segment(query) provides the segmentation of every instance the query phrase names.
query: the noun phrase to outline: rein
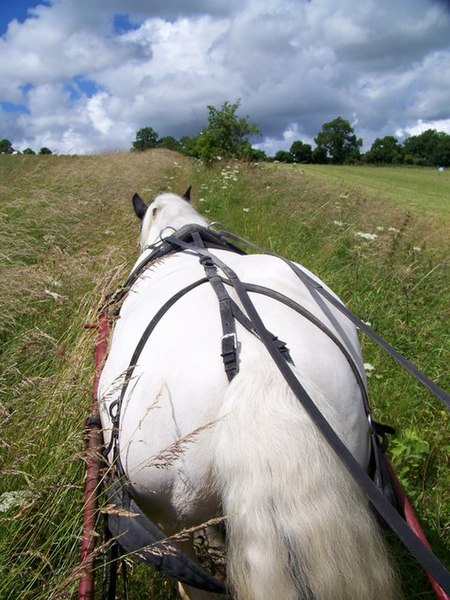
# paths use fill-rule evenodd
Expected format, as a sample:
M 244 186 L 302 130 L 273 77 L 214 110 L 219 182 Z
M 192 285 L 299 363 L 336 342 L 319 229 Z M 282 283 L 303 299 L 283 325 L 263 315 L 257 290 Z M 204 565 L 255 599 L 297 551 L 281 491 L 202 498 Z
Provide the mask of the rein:
M 226 275 L 233 286 L 258 336 L 272 357 L 277 367 L 301 404 L 353 478 L 366 495 L 371 503 L 384 520 L 396 534 L 409 551 L 444 590 L 450 593 L 450 574 L 441 562 L 410 528 L 362 468 L 335 432 L 299 381 L 286 361 L 280 359 L 280 354 L 271 334 L 266 329 L 244 285 L 233 270 L 216 256 L 205 249 L 194 247 L 173 235 L 165 239 L 178 248 L 192 253 L 203 259 L 207 258 Z M 450 396 L 392 348 L 384 340 L 382 347 L 444 403 L 450 406 Z M 352 317 L 352 322 L 364 324 L 354 315 L 339 302 L 320 285 L 289 260 L 283 259 L 294 271 L 309 289 L 316 289 L 345 315 Z M 246 242 L 233 235 L 234 241 Z M 375 342 L 382 339 L 375 334 Z M 371 327 L 366 327 L 373 333 Z
M 188 584 L 221 593 L 226 591 L 224 584 L 211 576 L 207 572 L 176 549 L 167 556 L 157 560 L 141 546 L 149 546 L 149 538 L 158 547 L 158 540 L 164 540 L 164 534 L 144 516 L 134 502 L 120 461 L 118 439 L 121 406 L 134 368 L 149 337 L 159 321 L 176 301 L 194 288 L 209 282 L 218 298 L 222 325 L 222 355 L 225 371 L 230 382 L 238 371 L 236 321 L 260 339 L 270 354 L 285 380 L 313 421 L 382 519 L 390 526 L 410 552 L 427 571 L 439 598 L 448 598 L 442 588 L 450 593 L 450 574 L 430 550 L 411 529 L 386 497 L 386 479 L 395 481 L 395 473 L 381 473 L 388 460 L 382 455 L 385 444 L 385 433 L 393 433 L 391 429 L 372 421 L 366 387 L 354 359 L 345 345 L 328 327 L 303 307 L 284 295 L 264 287 L 241 281 L 232 269 L 210 251 L 216 249 L 231 251 L 243 255 L 247 253 L 233 243 L 242 244 L 284 261 L 302 281 L 327 317 L 333 324 L 333 316 L 324 299 L 342 313 L 355 325 L 366 333 L 415 378 L 445 404 L 450 408 L 450 395 L 434 383 L 297 265 L 282 257 L 267 251 L 227 231 L 216 232 L 198 225 L 187 225 L 150 248 L 151 252 L 137 265 L 124 284 L 109 299 L 101 312 L 104 316 L 113 306 L 116 316 L 120 311 L 121 302 L 146 268 L 156 259 L 182 251 L 197 256 L 205 271 L 205 276 L 181 290 L 159 309 L 145 330 L 132 356 L 119 397 L 109 408 L 113 425 L 110 443 L 103 453 L 105 457 L 113 450 L 113 461 L 118 477 L 109 494 L 109 501 L 121 503 L 129 510 L 140 513 L 138 517 L 108 516 L 108 521 L 113 537 L 120 537 L 120 544 L 126 551 L 137 552 L 137 557 L 155 566 L 167 574 Z M 285 344 L 266 329 L 248 293 L 264 294 L 290 307 L 319 327 L 342 351 L 352 370 L 360 388 L 369 424 L 374 465 L 374 475 L 378 474 L 376 484 L 360 466 L 316 406 L 291 369 L 292 362 Z M 145 540 L 141 545 L 127 541 L 125 534 L 130 528 L 135 538 Z M 227 288 L 234 288 L 244 312 L 229 295 Z

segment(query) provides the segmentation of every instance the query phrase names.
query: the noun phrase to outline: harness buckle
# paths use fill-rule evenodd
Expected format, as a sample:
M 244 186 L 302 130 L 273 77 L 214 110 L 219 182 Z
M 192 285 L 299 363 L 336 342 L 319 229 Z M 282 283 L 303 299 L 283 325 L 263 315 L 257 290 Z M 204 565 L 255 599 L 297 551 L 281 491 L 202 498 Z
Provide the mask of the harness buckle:
M 236 349 L 237 347 L 237 337 L 235 332 L 231 332 L 231 333 L 224 334 L 221 338 L 222 346 L 224 346 L 224 344 L 225 340 L 230 339 L 232 339 L 233 343 L 233 348 Z

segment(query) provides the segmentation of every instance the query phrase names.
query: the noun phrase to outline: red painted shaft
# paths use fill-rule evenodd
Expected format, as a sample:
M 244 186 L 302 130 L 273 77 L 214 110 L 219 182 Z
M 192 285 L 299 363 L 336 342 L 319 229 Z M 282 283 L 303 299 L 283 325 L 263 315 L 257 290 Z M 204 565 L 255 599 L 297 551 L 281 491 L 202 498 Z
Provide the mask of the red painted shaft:
M 95 369 L 92 394 L 92 413 L 87 425 L 86 437 L 87 447 L 87 468 L 84 497 L 83 526 L 81 549 L 81 565 L 82 573 L 78 589 L 78 600 L 93 600 L 95 579 L 94 570 L 95 530 L 98 488 L 100 476 L 101 456 L 101 449 L 103 440 L 98 408 L 98 387 L 101 370 L 106 356 L 109 330 L 108 320 L 106 313 L 100 313 L 97 325 L 97 339 L 95 351 Z
M 431 550 L 431 547 L 422 529 L 418 519 L 398 479 L 392 466 L 388 460 L 387 462 L 398 502 L 401 510 L 406 521 L 411 530 L 415 533 L 425 546 Z M 426 574 L 432 586 L 438 600 L 450 600 L 450 597 L 441 587 L 429 573 Z

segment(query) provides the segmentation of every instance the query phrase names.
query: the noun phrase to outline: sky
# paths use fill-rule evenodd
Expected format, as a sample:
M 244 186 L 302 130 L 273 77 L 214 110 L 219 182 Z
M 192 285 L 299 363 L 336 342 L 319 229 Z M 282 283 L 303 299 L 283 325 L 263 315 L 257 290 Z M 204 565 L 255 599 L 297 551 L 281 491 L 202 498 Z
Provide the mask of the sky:
M 207 125 L 208 105 L 219 107 L 226 101 L 241 103 L 239 113 L 258 125 L 263 134 L 251 142 L 271 155 L 281 149 L 286 150 L 297 139 L 312 144 L 322 125 L 338 116 L 348 120 L 368 150 L 375 138 L 393 134 L 401 140 L 430 128 L 450 132 L 450 0 L 126 0 L 0 0 L 0 138 L 8 138 L 16 150 L 48 148 L 55 152 L 80 154 L 129 149 L 139 128 L 150 126 L 161 136 L 195 135 Z

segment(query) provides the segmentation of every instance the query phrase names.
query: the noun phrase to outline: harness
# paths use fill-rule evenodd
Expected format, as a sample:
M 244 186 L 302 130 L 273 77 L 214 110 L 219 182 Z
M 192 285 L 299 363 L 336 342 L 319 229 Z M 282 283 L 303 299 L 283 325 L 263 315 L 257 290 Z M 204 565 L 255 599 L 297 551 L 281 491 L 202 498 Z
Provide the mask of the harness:
M 303 407 L 368 498 L 380 520 L 391 527 L 411 553 L 443 588 L 450 588 L 450 575 L 441 563 L 410 529 L 397 510 L 396 498 L 384 452 L 387 446 L 387 434 L 395 432 L 391 427 L 374 422 L 371 417 L 367 390 L 359 368 L 348 348 L 335 333 L 307 309 L 281 293 L 259 285 L 242 282 L 231 268 L 215 255 L 211 250 L 218 249 L 247 254 L 232 242 L 242 243 L 252 248 L 261 249 L 229 232 L 216 232 L 198 225 L 187 225 L 150 248 L 151 252 L 138 264 L 125 283 L 108 301 L 107 308 L 117 306 L 136 282 L 146 267 L 158 258 L 183 251 L 197 257 L 205 272 L 205 276 L 193 282 L 175 294 L 156 313 L 144 331 L 130 361 L 118 399 L 110 405 L 110 415 L 113 425 L 110 443 L 104 451 L 105 457 L 112 451 L 117 478 L 111 481 L 105 493 L 109 502 L 125 509 L 107 516 L 109 533 L 117 539 L 122 551 L 135 553 L 138 558 L 186 584 L 213 592 L 226 593 L 226 586 L 170 543 L 169 552 L 165 534 L 144 515 L 135 502 L 120 460 L 118 437 L 121 407 L 135 367 L 149 337 L 161 319 L 179 299 L 197 287 L 209 283 L 217 296 L 222 327 L 221 354 L 227 379 L 231 381 L 239 370 L 236 321 L 261 340 L 272 357 L 277 367 Z M 292 371 L 292 362 L 287 345 L 266 329 L 250 297 L 249 292 L 270 297 L 286 305 L 311 322 L 330 338 L 344 355 L 358 383 L 367 417 L 371 442 L 371 456 L 368 473 L 365 472 L 331 427 Z M 297 265 L 282 257 L 266 252 L 285 262 L 305 285 L 332 324 L 337 324 L 324 298 L 373 339 L 404 368 L 450 408 L 450 396 L 398 353 L 331 294 Z M 244 310 L 240 308 L 229 294 L 229 288 L 234 290 Z

